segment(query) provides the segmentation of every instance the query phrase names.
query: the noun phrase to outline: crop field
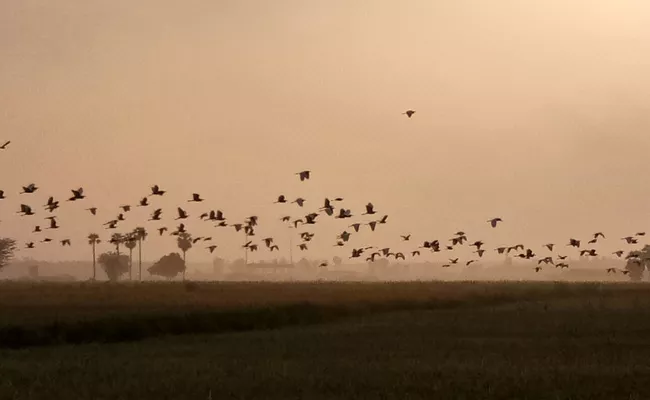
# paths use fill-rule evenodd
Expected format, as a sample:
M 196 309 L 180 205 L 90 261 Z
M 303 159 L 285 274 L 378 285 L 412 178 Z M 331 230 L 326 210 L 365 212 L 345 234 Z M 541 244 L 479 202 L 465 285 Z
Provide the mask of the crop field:
M 453 282 L 351 283 L 304 283 L 98 284 L 4 283 L 0 287 L 0 399 L 76 398 L 81 399 L 192 399 L 384 398 L 397 399 L 417 398 L 620 399 L 650 399 L 650 286 L 645 284 Z

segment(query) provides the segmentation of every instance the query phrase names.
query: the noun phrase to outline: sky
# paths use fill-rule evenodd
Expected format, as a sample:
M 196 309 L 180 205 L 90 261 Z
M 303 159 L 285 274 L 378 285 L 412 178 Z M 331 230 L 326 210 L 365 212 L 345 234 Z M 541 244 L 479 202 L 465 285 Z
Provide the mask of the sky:
M 324 197 L 341 197 L 356 217 L 343 221 L 319 217 L 320 223 L 306 230 L 317 233 L 305 256 L 313 258 L 348 256 L 354 246 L 375 245 L 408 252 L 425 240 L 445 240 L 460 229 L 491 247 L 519 243 L 535 248 L 549 242 L 565 245 L 569 237 L 585 239 L 598 230 L 608 237 L 598 248 L 608 252 L 623 247 L 620 238 L 648 228 L 650 181 L 646 179 L 650 133 L 650 4 L 641 0 L 568 0 L 528 1 L 338 0 L 222 1 L 200 0 L 85 1 L 0 0 L 0 141 L 11 140 L 11 145 L 0 153 L 1 187 L 8 199 L 0 201 L 0 235 L 18 238 L 20 244 L 42 238 L 31 234 L 34 225 L 45 225 L 43 205 L 50 195 L 64 201 L 71 189 L 83 186 L 88 198 L 57 209 L 61 230 L 38 235 L 73 240 L 72 248 L 37 243 L 35 250 L 20 250 L 19 257 L 54 260 L 90 258 L 85 236 L 95 231 L 105 239 L 113 232 L 101 226 L 119 213 L 118 205 L 136 203 L 156 183 L 169 193 L 151 200 L 152 208 L 164 208 L 163 223 L 146 222 L 151 209 L 134 209 L 117 229 L 125 232 L 142 225 L 151 232 L 143 256 L 151 260 L 175 250 L 175 239 L 153 232 L 162 225 L 174 228 L 175 206 L 180 205 L 190 212 L 189 231 L 198 236 L 212 236 L 219 249 L 212 256 L 201 245 L 191 251 L 192 260 L 208 261 L 214 256 L 232 259 L 242 255 L 243 236 L 230 228 L 217 229 L 195 218 L 204 211 L 220 208 L 232 224 L 254 214 L 261 218 L 256 240 L 272 235 L 282 250 L 272 256 L 287 256 L 290 231 L 278 220 L 282 215 L 302 216 L 320 207 Z M 334 247 L 335 237 L 352 222 L 372 220 L 360 215 L 369 200 L 389 222 L 372 233 L 366 228 L 343 249 Z M 303 210 L 293 204 L 272 204 L 279 194 L 308 199 Z M 21 203 L 33 205 L 39 214 L 23 218 L 16 213 Z M 34 181 L 40 188 L 34 195 L 17 195 L 21 187 Z M 311 180 L 300 183 L 295 172 L 311 169 Z M 186 203 L 194 191 L 207 200 L 199 205 Z M 485 221 L 500 216 L 504 223 L 494 230 Z M 250 257 L 252 261 L 272 257 L 265 251 Z M 84 208 L 98 206 L 98 216 L 92 217 Z M 398 235 L 411 233 L 411 243 L 402 242 Z M 408 109 L 417 110 L 411 119 L 401 113 Z

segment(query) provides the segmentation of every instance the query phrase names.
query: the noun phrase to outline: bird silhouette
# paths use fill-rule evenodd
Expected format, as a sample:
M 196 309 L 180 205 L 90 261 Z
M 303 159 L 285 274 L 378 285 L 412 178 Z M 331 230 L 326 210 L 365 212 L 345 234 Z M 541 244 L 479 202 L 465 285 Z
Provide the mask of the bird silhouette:
M 73 201 L 80 200 L 85 198 L 83 188 L 80 188 L 75 190 L 76 189 L 71 190 L 73 194 L 74 195 L 67 200 L 69 201 Z
M 303 207 L 305 200 L 305 199 L 298 197 L 300 198 L 298 198 L 291 203 L 296 203 L 299 205 L 297 206 Z
M 306 170 L 296 173 L 299 177 L 300 181 L 304 181 L 310 179 L 310 177 L 311 171 L 307 170 Z
M 144 207 L 149 205 L 148 201 L 148 197 L 144 197 L 139 201 L 139 205 L 137 206 Z
M 211 254 L 212 253 L 213 253 L 217 247 L 217 245 L 210 245 L 212 246 L 208 246 L 207 248 Z
M 2 199 L 6 199 L 5 194 L 6 193 L 2 190 L 0 190 L 0 200 Z
M 29 216 L 34 215 L 34 213 L 31 207 L 27 205 L 23 204 L 20 205 L 20 211 L 17 213 L 22 213 L 23 216 Z
M 159 235 L 162 236 L 168 229 L 169 228 L 163 227 L 159 228 L 158 229 Z
M 11 141 L 6 141 L 1 147 L 0 145 L 0 150 L 6 150 L 8 145 L 11 144 Z
M 354 232 L 359 232 L 359 231 L 361 224 L 359 223 L 355 223 L 349 226 L 350 227 L 352 228 L 356 231 Z
M 548 248 L 549 251 L 553 251 L 554 244 L 551 243 L 543 245 Z
M 502 219 L 498 217 L 497 218 L 493 218 L 487 221 L 490 223 L 490 224 L 492 228 L 496 228 L 498 222 L 502 222 Z
M 284 195 L 280 195 L 274 203 L 286 203 L 286 197 Z
M 637 244 L 638 242 L 636 238 L 629 236 L 625 237 L 620 239 L 623 240 L 627 242 L 627 244 Z
M 406 111 L 401 114 L 408 116 L 406 117 L 411 118 L 416 111 L 412 110 L 411 111 L 410 109 Z
M 197 192 L 192 194 L 192 199 L 190 200 L 187 201 L 189 202 L 200 202 L 204 201 Z
M 131 210 L 131 206 L 129 205 L 123 205 L 119 207 L 122 208 L 123 212 L 125 213 L 130 211 Z
M 155 195 L 160 196 L 164 195 L 166 192 L 166 191 L 159 189 L 161 188 L 157 185 L 155 185 L 151 187 L 151 194 L 149 195 L 153 196 Z
M 174 219 L 176 220 L 185 219 L 189 218 L 188 217 L 188 215 L 186 211 L 179 207 L 177 207 L 177 211 L 178 217 Z
M 45 206 L 44 206 L 49 212 L 53 212 L 55 210 L 59 208 L 59 201 L 55 201 L 54 198 L 55 197 L 49 197 L 49 198 Z
M 23 187 L 23 191 L 19 193 L 21 194 L 27 194 L 34 193 L 39 188 L 33 183 Z
M 377 213 L 374 211 L 374 207 L 372 203 L 368 203 L 365 207 L 366 208 L 366 212 L 361 215 L 371 215 Z
M 616 251 L 611 253 L 613 254 L 620 258 L 624 253 L 624 251 L 620 250 Z
M 86 209 L 88 211 L 93 215 L 95 216 L 97 213 L 97 209 L 96 207 L 93 207 Z
M 401 235 L 402 240 L 405 241 L 409 241 L 411 236 L 411 234 L 407 234 L 409 235 Z
M 575 239 L 571 238 L 569 244 L 566 246 L 570 246 L 578 248 L 580 247 L 580 240 Z

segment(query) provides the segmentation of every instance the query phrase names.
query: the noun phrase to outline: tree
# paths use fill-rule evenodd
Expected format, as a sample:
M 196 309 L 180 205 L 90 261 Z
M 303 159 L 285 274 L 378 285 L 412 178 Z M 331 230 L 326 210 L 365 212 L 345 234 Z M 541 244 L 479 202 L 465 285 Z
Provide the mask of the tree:
M 89 244 L 92 246 L 93 266 L 93 281 L 97 280 L 96 279 L 96 245 L 100 243 L 99 235 L 95 233 L 92 233 L 88 235 Z
M 180 273 L 184 274 L 186 268 L 184 259 L 177 253 L 171 253 L 168 255 L 164 256 L 152 266 L 148 268 L 150 274 L 164 277 L 168 279 L 171 279 L 175 277 Z
M 138 227 L 134 229 L 134 233 L 138 242 L 138 273 L 139 281 L 142 281 L 142 243 L 148 235 L 144 227 Z
M 124 236 L 124 243 L 125 247 L 129 250 L 129 280 L 133 281 L 132 272 L 132 256 L 133 250 L 136 246 L 137 245 L 137 241 L 136 237 L 134 233 L 130 233 Z
M 123 235 L 119 233 L 115 233 L 111 236 L 110 243 L 116 246 L 116 252 L 118 256 L 120 253 L 120 245 L 123 244 L 125 239 Z
M 116 252 L 108 252 L 100 255 L 98 261 L 106 273 L 110 281 L 117 281 L 121 275 L 127 272 L 129 268 L 129 261 L 128 256 L 120 254 Z
M 9 238 L 0 238 L 0 270 L 6 266 L 7 266 L 9 262 L 13 259 L 14 253 L 16 249 L 16 240 Z
M 632 251 L 627 255 L 628 261 L 626 265 L 626 269 L 630 271 L 629 276 L 632 281 L 641 281 L 645 269 L 648 268 L 648 264 L 650 260 L 650 245 L 646 245 L 640 250 Z
M 186 252 L 192 248 L 192 239 L 189 233 L 184 232 L 179 234 L 177 241 L 178 248 L 182 251 L 183 255 L 183 262 L 185 266 L 183 270 L 183 281 L 185 281 L 186 261 Z

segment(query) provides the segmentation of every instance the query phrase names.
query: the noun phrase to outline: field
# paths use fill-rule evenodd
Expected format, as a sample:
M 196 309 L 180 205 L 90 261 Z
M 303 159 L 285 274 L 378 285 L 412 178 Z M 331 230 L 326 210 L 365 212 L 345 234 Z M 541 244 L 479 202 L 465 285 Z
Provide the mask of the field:
M 79 399 L 239 399 L 336 398 L 375 399 L 440 398 L 471 399 L 482 398 L 529 399 L 650 399 L 650 286 L 643 284 L 489 283 L 468 282 L 446 283 L 405 283 L 233 283 L 116 285 L 104 284 L 1 284 L 0 294 L 0 399 L 74 398 Z

